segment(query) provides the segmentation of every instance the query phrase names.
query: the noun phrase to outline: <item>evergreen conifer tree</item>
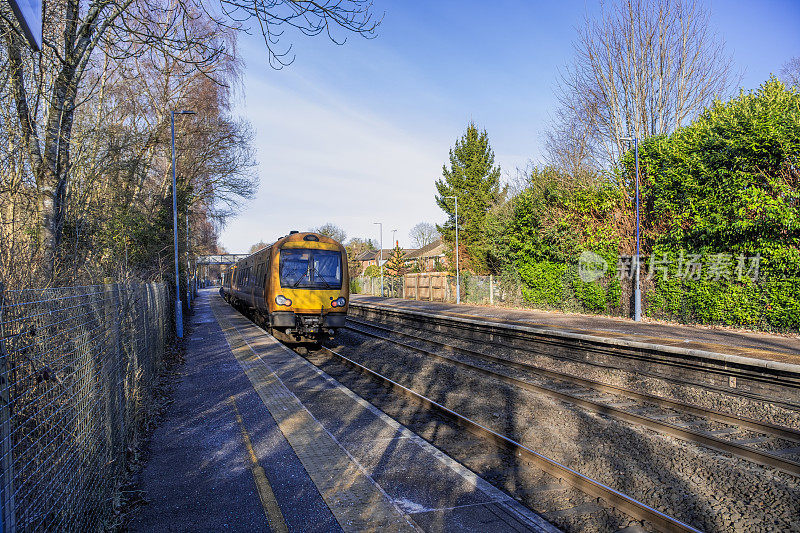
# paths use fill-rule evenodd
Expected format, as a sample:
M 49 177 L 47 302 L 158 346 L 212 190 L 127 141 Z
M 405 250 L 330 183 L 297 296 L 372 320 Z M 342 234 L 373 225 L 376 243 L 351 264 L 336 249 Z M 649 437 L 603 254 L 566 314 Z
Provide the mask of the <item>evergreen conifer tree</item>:
M 438 194 L 436 198 L 437 204 L 449 215 L 449 220 L 442 226 L 438 227 L 445 241 L 451 244 L 455 244 L 455 203 L 445 196 L 458 196 L 459 212 L 459 243 L 473 267 L 479 270 L 486 270 L 486 260 L 489 244 L 486 238 L 486 217 L 490 207 L 503 199 L 506 193 L 506 187 L 500 187 L 500 167 L 495 165 L 494 156 L 486 130 L 479 131 L 474 122 L 470 122 L 465 133 L 449 152 L 450 167 L 443 165 L 443 179 L 437 180 L 436 185 Z M 467 259 L 462 254 L 461 259 Z
M 398 244 L 396 244 L 389 257 L 386 264 L 386 269 L 389 271 L 390 275 L 397 276 L 403 276 L 407 271 L 405 264 L 405 254 Z

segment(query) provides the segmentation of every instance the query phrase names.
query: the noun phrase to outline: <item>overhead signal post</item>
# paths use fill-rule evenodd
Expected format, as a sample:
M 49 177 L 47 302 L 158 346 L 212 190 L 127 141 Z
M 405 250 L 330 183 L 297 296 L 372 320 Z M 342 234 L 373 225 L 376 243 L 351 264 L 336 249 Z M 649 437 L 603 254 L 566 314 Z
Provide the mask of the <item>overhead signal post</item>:
M 176 114 L 183 115 L 190 115 L 197 114 L 193 111 L 186 110 L 178 111 L 171 110 L 171 141 L 172 163 L 173 214 L 174 252 L 176 291 L 175 319 L 176 325 L 176 334 L 178 338 L 183 338 L 183 328 L 182 305 L 180 297 L 179 268 L 178 239 L 177 202 L 176 171 L 175 140 L 175 134 L 174 119 Z
M 635 282 L 634 295 L 634 321 L 641 321 L 641 303 L 640 280 L 640 203 L 639 180 L 639 164 L 638 141 L 638 136 L 630 137 L 620 138 L 621 141 L 630 142 L 634 142 L 635 156 L 635 166 L 636 214 L 636 255 L 634 267 Z
M 455 203 L 455 223 L 456 245 L 455 249 L 456 261 L 456 303 L 460 305 L 460 280 L 459 259 L 458 220 L 458 197 L 454 196 L 446 196 L 442 198 L 454 199 Z
M 383 248 L 382 233 L 382 222 L 374 222 L 374 224 L 379 225 L 380 229 L 380 253 L 379 251 L 380 256 L 379 263 L 380 268 L 381 286 L 381 296 L 383 296 L 384 292 L 383 266 L 383 261 L 382 252 Z

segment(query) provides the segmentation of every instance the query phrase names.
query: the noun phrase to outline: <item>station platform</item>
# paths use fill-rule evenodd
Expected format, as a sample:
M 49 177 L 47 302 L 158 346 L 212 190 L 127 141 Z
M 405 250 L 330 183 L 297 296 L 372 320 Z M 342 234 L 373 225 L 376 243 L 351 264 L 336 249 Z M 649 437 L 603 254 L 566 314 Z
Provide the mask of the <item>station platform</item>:
M 228 306 L 215 289 L 203 289 L 195 303 L 188 330 L 186 361 L 163 424 L 153 433 L 147 465 L 141 473 L 140 484 L 148 503 L 136 512 L 127 527 L 132 531 L 519 531 L 555 532 L 556 528 L 341 385 Z
M 740 357 L 771 362 L 800 373 L 800 336 L 772 334 L 698 325 L 680 325 L 648 320 L 637 322 L 623 318 L 574 314 L 536 310 L 423 301 L 353 294 L 350 302 L 354 304 L 365 304 L 398 308 L 462 318 L 537 328 L 560 333 L 586 335 L 605 339 L 624 340 L 660 347 L 667 347 Z

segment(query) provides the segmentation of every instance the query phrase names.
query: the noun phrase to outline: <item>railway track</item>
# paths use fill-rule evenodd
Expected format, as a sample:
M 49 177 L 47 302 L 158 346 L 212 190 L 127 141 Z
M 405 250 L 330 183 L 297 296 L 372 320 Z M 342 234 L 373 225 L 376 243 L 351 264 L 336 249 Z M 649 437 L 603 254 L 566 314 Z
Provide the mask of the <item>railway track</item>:
M 540 329 L 527 323 L 508 321 L 501 323 L 473 315 L 454 313 L 443 314 L 355 302 L 351 304 L 349 318 L 356 316 L 377 322 L 393 322 L 399 326 L 419 329 L 433 335 L 444 335 L 481 343 L 487 338 L 499 347 L 515 350 L 520 350 L 558 360 L 592 367 L 602 371 L 613 369 L 624 372 L 633 372 L 639 376 L 707 390 L 748 400 L 764 402 L 796 412 L 800 411 L 800 373 L 783 363 L 689 350 L 667 346 L 654 347 L 641 342 L 625 341 L 614 341 L 589 335 Z
M 348 328 L 357 333 L 395 344 L 429 357 L 494 378 L 505 383 L 571 403 L 593 412 L 600 413 L 726 453 L 766 466 L 778 469 L 800 477 L 800 463 L 782 456 L 800 452 L 800 432 L 793 429 L 736 416 L 603 383 L 573 375 L 550 370 L 442 342 L 423 336 L 349 318 Z M 463 354 L 492 365 L 500 365 L 501 371 L 477 365 L 415 345 L 362 329 L 364 327 L 370 328 L 435 346 L 454 355 Z M 703 431 L 692 427 L 706 424 L 709 420 L 727 426 L 713 431 Z M 734 436 L 743 429 L 759 434 L 740 441 L 722 438 Z M 770 440 L 783 448 L 767 451 L 747 445 L 764 443 Z M 525 379 L 508 374 L 505 369 L 513 369 L 525 373 Z M 681 424 L 668 420 L 694 418 Z M 531 374 L 539 382 L 531 382 Z M 358 329 L 353 323 L 363 327 Z
M 542 471 L 564 482 L 597 501 L 603 500 L 608 508 L 620 510 L 635 520 L 649 524 L 656 530 L 666 532 L 699 532 L 695 528 L 602 483 L 577 472 L 544 455 L 539 453 L 504 435 L 492 430 L 465 416 L 359 363 L 336 351 L 322 346 L 316 353 L 321 353 L 367 376 L 371 379 L 413 400 L 432 412 L 445 417 L 471 433 L 487 440 L 532 464 Z

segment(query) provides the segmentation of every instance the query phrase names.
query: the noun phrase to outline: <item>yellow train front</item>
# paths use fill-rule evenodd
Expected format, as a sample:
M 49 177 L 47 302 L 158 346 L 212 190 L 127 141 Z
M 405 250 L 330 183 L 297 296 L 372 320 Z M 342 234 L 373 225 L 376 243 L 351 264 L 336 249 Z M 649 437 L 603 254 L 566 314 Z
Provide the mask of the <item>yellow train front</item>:
M 318 342 L 327 336 L 333 336 L 337 328 L 344 327 L 349 303 L 349 281 L 345 248 L 335 240 L 321 234 L 292 232 L 271 245 L 237 262 L 225 278 L 221 292 L 231 304 L 251 313 L 255 321 L 275 333 L 280 333 L 299 342 Z

